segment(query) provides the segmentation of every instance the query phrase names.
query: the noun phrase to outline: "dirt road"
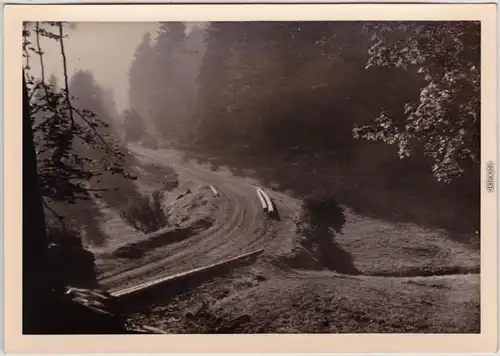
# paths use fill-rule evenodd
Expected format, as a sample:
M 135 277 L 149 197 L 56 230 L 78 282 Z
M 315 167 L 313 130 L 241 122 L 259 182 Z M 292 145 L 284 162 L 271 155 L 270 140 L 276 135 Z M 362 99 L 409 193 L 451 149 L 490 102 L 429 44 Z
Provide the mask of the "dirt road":
M 147 323 L 172 332 L 202 332 L 203 326 L 194 327 L 183 323 L 182 310 L 202 299 L 211 301 L 212 312 L 236 317 L 241 314 L 252 315 L 247 326 L 251 332 L 259 332 L 264 324 L 267 331 L 314 332 L 475 332 L 479 329 L 479 253 L 448 239 L 444 233 L 403 225 L 397 225 L 375 220 L 349 213 L 345 233 L 336 237 L 337 241 L 355 257 L 353 263 L 360 269 L 359 274 L 351 275 L 307 267 L 313 259 L 295 240 L 295 219 L 300 211 L 300 201 L 283 193 L 268 191 L 280 210 L 283 219 L 278 222 L 265 218 L 252 180 L 235 176 L 223 170 L 215 172 L 209 168 L 182 160 L 182 153 L 169 150 L 152 150 L 135 146 L 130 149 L 136 156 L 151 163 L 168 166 L 188 179 L 206 184 L 208 196 L 218 200 L 216 205 L 220 211 L 214 224 L 209 229 L 165 249 L 165 257 L 160 255 L 128 270 L 103 276 L 99 283 L 111 292 L 224 260 L 260 248 L 266 248 L 257 265 L 238 271 L 228 277 L 215 277 L 213 281 L 190 292 L 178 301 L 156 308 L 147 318 Z M 208 185 L 213 185 L 220 194 L 215 198 Z M 360 239 L 368 233 L 371 239 Z M 430 268 L 431 273 L 418 273 Z M 422 257 L 422 250 L 431 252 Z M 139 314 L 138 321 L 145 317 Z M 173 318 L 181 324 L 171 322 Z
M 181 153 L 171 150 L 153 150 L 137 146 L 130 146 L 131 150 L 135 155 L 152 163 L 171 167 L 185 178 L 210 186 L 216 187 L 220 197 L 212 197 L 223 212 L 211 227 L 200 233 L 168 248 L 168 255 L 147 259 L 140 265 L 136 265 L 125 271 L 113 272 L 101 276 L 100 284 L 111 291 L 121 290 L 127 287 L 217 262 L 260 248 L 265 247 L 268 255 L 285 255 L 293 249 L 294 222 L 292 217 L 299 212 L 299 201 L 279 192 L 270 192 L 273 198 L 287 218 L 278 224 L 267 218 L 262 210 L 253 181 L 222 171 L 215 172 L 206 167 L 183 160 Z M 447 275 L 477 273 L 478 268 L 473 266 L 464 268 L 464 272 L 455 272 L 456 268 L 441 268 L 445 273 L 419 273 L 411 270 L 388 273 L 358 273 L 359 278 L 414 277 L 421 277 L 437 275 Z M 160 236 L 166 232 L 161 230 L 149 236 Z M 461 251 L 454 247 L 456 256 Z M 309 272 L 301 271 L 307 275 L 312 278 Z M 415 266 L 414 270 L 419 270 L 421 266 Z M 451 262 L 460 265 L 461 261 Z
M 177 172 L 198 182 L 202 182 L 208 185 L 213 185 L 221 196 L 213 198 L 220 200 L 220 204 L 226 206 L 226 213 L 223 221 L 218 221 L 209 229 L 169 249 L 168 255 L 164 258 L 149 262 L 139 267 L 113 275 L 104 276 L 100 281 L 101 285 L 111 291 L 121 289 L 130 285 L 195 268 L 236 256 L 263 246 L 269 238 L 267 232 L 268 222 L 265 217 L 256 194 L 255 187 L 236 179 L 227 179 L 216 173 L 182 161 L 179 155 L 171 151 L 154 151 L 135 146 L 130 149 L 135 154 L 157 164 L 168 165 L 174 168 Z M 162 234 L 161 230 L 155 234 Z

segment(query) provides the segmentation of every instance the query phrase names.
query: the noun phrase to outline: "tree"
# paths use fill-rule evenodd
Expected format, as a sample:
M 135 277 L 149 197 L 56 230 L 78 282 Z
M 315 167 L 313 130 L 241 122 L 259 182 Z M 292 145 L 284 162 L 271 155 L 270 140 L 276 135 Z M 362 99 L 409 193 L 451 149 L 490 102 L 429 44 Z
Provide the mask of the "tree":
M 468 177 L 445 187 L 437 182 L 429 168 L 429 160 L 419 153 L 402 161 L 394 148 L 381 142 L 353 139 L 353 128 L 370 124 L 381 111 L 403 119 L 405 103 L 419 102 L 421 89 L 428 84 L 411 64 L 406 71 L 398 67 L 376 66 L 365 68 L 372 55 L 369 49 L 373 45 L 370 32 L 366 30 L 363 22 L 336 22 L 259 22 L 211 23 L 207 30 L 206 41 L 206 52 L 199 77 L 197 144 L 200 156 L 219 156 L 219 162 L 257 171 L 261 179 L 276 182 L 284 189 L 289 188 L 300 194 L 309 194 L 311 188 L 319 183 L 335 191 L 339 200 L 360 212 L 373 214 L 382 218 L 393 218 L 394 210 L 407 221 L 450 227 L 456 226 L 456 217 L 469 215 L 458 209 L 466 206 L 474 212 L 477 199 L 477 185 Z M 425 219 L 420 211 L 437 207 L 437 199 L 443 212 Z M 407 40 L 409 34 L 395 30 L 394 36 Z M 408 204 L 409 199 L 419 200 L 418 204 Z M 263 172 L 262 165 L 270 166 L 268 172 Z M 283 173 L 285 169 L 291 169 L 292 174 Z M 446 209 L 455 213 L 445 216 Z
M 291 147 L 299 145 L 317 153 L 325 149 L 341 149 L 349 138 L 353 120 L 359 117 L 357 107 L 363 107 L 351 104 L 357 99 L 367 99 L 367 95 L 359 89 L 359 83 L 367 78 L 360 77 L 364 67 L 364 59 L 368 40 L 361 35 L 361 23 L 351 22 L 341 23 L 313 22 L 257 22 L 253 23 L 211 23 L 207 33 L 207 48 L 199 78 L 200 90 L 198 111 L 200 136 L 212 145 L 214 141 L 258 147 L 263 150 L 286 151 Z M 307 136 L 302 135 L 305 129 L 309 132 Z
M 93 253 L 85 248 L 82 242 L 80 229 L 78 225 L 72 226 L 66 222 L 63 226 L 53 219 L 47 219 L 47 233 L 49 241 L 49 260 L 50 272 L 55 290 L 62 291 L 68 286 L 87 288 L 97 288 L 98 284 L 95 267 L 95 257 Z
M 37 156 L 39 181 L 44 207 L 64 225 L 69 218 L 78 216 L 81 224 L 80 231 L 86 231 L 91 243 L 101 243 L 104 237 L 99 229 L 100 210 L 96 204 L 95 197 L 119 186 L 114 182 L 110 184 L 109 180 L 96 184 L 105 175 L 120 176 L 124 181 L 136 178 L 126 171 L 126 154 L 115 138 L 110 135 L 110 119 L 102 99 L 99 95 L 102 91 L 95 84 L 91 74 L 82 72 L 78 73 L 77 78 L 85 89 L 76 94 L 82 94 L 82 98 L 76 98 L 71 91 L 75 89 L 75 78 L 69 81 L 64 41 L 67 37 L 64 33 L 65 24 L 58 22 L 45 22 L 23 23 L 23 42 L 24 72 L 27 88 Z M 60 50 L 62 73 L 62 84 L 58 85 L 56 78 L 52 75 L 47 82 L 42 42 L 44 38 L 58 42 Z M 34 60 L 38 60 L 40 72 L 34 75 L 31 66 Z M 99 112 L 90 111 L 88 105 Z M 93 98 L 92 91 L 99 96 Z M 85 213 L 81 214 L 82 208 Z
M 134 141 L 138 141 L 144 137 L 145 132 L 145 128 L 143 119 L 137 110 L 133 109 L 128 109 L 124 111 L 122 115 L 123 117 L 123 123 L 125 134 L 125 139 L 132 142 Z
M 302 235 L 302 245 L 321 261 L 325 267 L 340 273 L 353 274 L 359 274 L 359 272 L 353 263 L 350 255 L 334 243 L 334 233 L 341 233 L 346 221 L 346 215 L 343 207 L 338 204 L 337 200 L 325 191 L 320 189 L 314 192 L 304 199 L 302 206 L 302 210 L 301 219 L 298 225 L 298 230 Z
M 38 23 L 24 23 L 23 34 L 23 51 L 25 76 L 30 108 L 30 114 L 33 125 L 37 153 L 40 187 L 47 208 L 46 199 L 71 204 L 81 199 L 86 200 L 90 199 L 95 191 L 88 187 L 87 182 L 105 172 L 112 172 L 128 178 L 133 178 L 130 174 L 126 173 L 123 166 L 123 153 L 111 137 L 104 138 L 103 129 L 107 128 L 108 124 L 104 122 L 91 110 L 73 105 L 74 98 L 70 95 L 64 44 L 65 35 L 63 22 Z M 45 72 L 44 53 L 41 47 L 41 41 L 43 37 L 55 40 L 59 43 L 63 68 L 64 82 L 61 89 L 57 90 L 46 81 Z M 74 150 L 76 145 L 84 146 L 90 149 L 103 152 L 100 161 Z M 39 76 L 31 75 L 31 61 L 33 56 L 37 56 L 41 71 Z
M 312 233 L 319 236 L 334 232 L 340 233 L 346 222 L 344 208 L 339 205 L 335 198 L 323 190 L 317 190 L 304 199 L 302 206 L 303 215 L 302 216 L 302 220 L 308 227 Z
M 151 108 L 154 103 L 152 96 L 153 91 L 152 84 L 154 82 L 155 74 L 155 55 L 151 37 L 151 35 L 148 31 L 143 37 L 141 42 L 136 49 L 133 61 L 129 70 L 129 100 L 130 106 L 134 108 L 145 118 L 149 118 L 151 114 Z
M 152 83 L 154 90 L 152 94 L 153 102 L 152 111 L 152 117 L 156 129 L 161 137 L 167 139 L 173 139 L 181 133 L 182 123 L 186 116 L 185 95 L 185 85 L 179 69 L 183 65 L 182 60 L 182 55 L 185 51 L 186 32 L 186 25 L 182 22 L 164 22 L 160 24 L 160 29 L 154 47 L 156 76 Z
M 22 263 L 23 279 L 22 298 L 23 334 L 38 334 L 44 329 L 45 317 L 45 308 L 48 302 L 48 296 L 50 292 L 50 283 L 48 283 L 48 244 L 45 225 L 45 218 L 39 186 L 36 154 L 34 144 L 28 91 L 23 74 L 23 204 L 23 221 L 29 218 L 29 223 L 23 223 L 22 254 Z
M 96 81 L 92 73 L 87 70 L 78 70 L 71 78 L 69 82 L 69 89 L 73 96 L 72 104 L 77 110 L 89 112 L 103 124 L 99 129 L 99 133 L 107 142 L 112 143 L 118 152 L 119 146 L 118 132 L 116 128 L 115 117 L 116 114 L 114 105 L 114 101 L 110 92 L 103 89 Z M 84 146 L 95 152 L 99 159 L 102 154 L 102 150 L 98 147 L 93 147 L 86 144 Z
M 423 77 L 425 84 L 421 89 L 419 101 L 405 104 L 404 115 L 398 117 L 388 112 L 382 112 L 372 124 L 354 128 L 354 137 L 381 141 L 398 146 L 398 153 L 401 158 L 415 154 L 419 150 L 433 161 L 432 172 L 439 181 L 448 183 L 461 176 L 468 170 L 477 170 L 480 159 L 480 24 L 476 22 L 393 22 L 370 24 L 366 26 L 373 34 L 367 67 L 397 67 L 404 71 L 415 71 Z
M 123 320 L 108 293 L 85 290 L 62 290 L 60 282 L 66 286 L 75 282 L 75 277 L 82 281 L 94 283 L 93 254 L 83 248 L 79 235 L 69 236 L 63 226 L 59 239 L 53 240 L 60 248 L 55 250 L 50 248 L 44 206 L 51 211 L 45 199 L 50 198 L 59 202 L 72 203 L 79 199 L 91 199 L 91 191 L 85 188 L 84 180 L 94 176 L 93 171 L 86 170 L 81 164 L 87 161 L 72 150 L 74 141 L 80 139 L 91 145 L 104 145 L 108 153 L 119 161 L 120 157 L 98 133 L 99 123 L 89 111 L 79 110 L 72 106 L 69 90 L 63 39 L 63 26 L 62 22 L 38 23 L 23 23 L 23 56 L 25 60 L 23 68 L 23 208 L 23 263 L 22 294 L 23 334 L 60 334 L 64 333 L 83 334 L 116 334 L 125 332 Z M 54 76 L 46 83 L 43 52 L 40 45 L 41 36 L 57 40 L 60 46 L 64 76 L 64 84 L 62 89 L 57 88 Z M 30 56 L 36 54 L 40 60 L 41 74 L 38 78 L 30 74 Z M 32 30 L 35 35 L 35 44 L 30 43 Z M 74 268 L 68 268 L 67 262 L 72 262 Z M 62 273 L 59 277 L 52 268 Z M 77 273 L 68 276 L 69 271 Z M 119 163 L 113 167 L 120 167 Z
M 130 106 L 136 110 L 145 121 L 149 140 L 154 141 L 158 138 L 169 140 L 178 140 L 184 137 L 189 130 L 190 121 L 193 116 L 197 92 L 196 83 L 197 74 L 203 53 L 203 30 L 195 26 L 188 34 L 185 23 L 181 22 L 162 22 L 154 42 L 149 33 L 144 36 L 136 51 L 134 59 L 129 71 L 130 93 L 129 91 Z
M 239 30 L 239 23 L 214 22 L 210 24 L 206 32 L 205 42 L 206 50 L 201 64 L 197 82 L 199 87 L 199 91 L 196 110 L 194 116 L 194 131 L 197 138 L 205 143 L 212 142 L 224 142 L 220 138 L 226 127 L 222 119 L 224 110 L 222 89 L 229 79 L 228 70 L 228 59 L 230 56 L 232 44 L 236 41 Z

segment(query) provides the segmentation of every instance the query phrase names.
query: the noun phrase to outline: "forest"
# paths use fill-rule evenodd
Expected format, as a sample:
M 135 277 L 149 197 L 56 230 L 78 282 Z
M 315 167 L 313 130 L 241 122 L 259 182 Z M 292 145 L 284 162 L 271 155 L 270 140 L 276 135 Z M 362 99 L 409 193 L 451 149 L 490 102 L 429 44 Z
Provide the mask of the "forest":
M 361 214 L 396 222 L 406 222 L 448 230 L 457 242 L 479 230 L 480 97 L 480 24 L 476 22 L 344 22 L 217 22 L 191 26 L 181 22 L 160 22 L 157 33 L 146 33 L 138 47 L 128 73 L 128 109 L 117 110 L 112 90 L 100 86 L 91 70 L 82 69 L 69 76 L 64 43 L 72 38 L 65 33 L 66 23 L 26 23 L 23 32 L 24 81 L 26 93 L 24 108 L 32 131 L 37 170 L 36 180 L 45 217 L 48 242 L 61 247 L 55 253 L 61 256 L 56 265 L 58 286 L 77 279 L 82 287 L 96 288 L 92 254 L 84 247 L 104 245 L 108 237 L 99 227 L 103 205 L 118 208 L 141 197 L 135 185 L 137 162 L 126 146 L 135 142 L 154 149 L 167 147 L 181 151 L 197 161 L 210 164 L 214 170 L 227 166 L 236 175 L 251 174 L 268 186 L 303 198 L 318 190 L 326 191 L 342 204 Z M 63 78 L 46 74 L 40 38 L 48 38 L 59 43 Z M 41 74 L 32 74 L 31 65 L 35 60 L 40 67 Z M 82 260 L 69 269 L 67 261 Z M 63 238 L 70 231 L 73 239 Z
M 480 59 L 480 25 L 473 22 L 368 23 L 364 22 L 216 22 L 204 28 L 196 28 L 187 35 L 183 23 L 163 23 L 155 42 L 148 33 L 138 47 L 130 72 L 130 112 L 125 116 L 124 129 L 129 140 L 143 139 L 147 143 L 161 142 L 187 150 L 199 159 L 210 161 L 214 166 L 227 165 L 236 170 L 254 169 L 260 178 L 301 194 L 308 194 L 311 186 L 321 186 L 337 195 L 340 200 L 364 213 L 436 226 L 473 231 L 478 228 L 479 195 Z

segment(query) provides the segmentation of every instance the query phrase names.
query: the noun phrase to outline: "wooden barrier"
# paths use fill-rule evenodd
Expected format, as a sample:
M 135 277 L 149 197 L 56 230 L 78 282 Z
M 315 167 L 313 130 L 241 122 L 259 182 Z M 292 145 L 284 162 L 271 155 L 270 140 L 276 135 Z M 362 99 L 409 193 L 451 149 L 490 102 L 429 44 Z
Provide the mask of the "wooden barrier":
M 264 212 L 268 212 L 268 207 L 264 197 L 261 192 L 259 188 L 256 189 L 258 197 L 262 206 L 262 208 Z
M 268 194 L 264 192 L 261 188 L 257 188 L 257 189 L 264 198 L 265 202 L 267 206 L 267 211 L 272 214 L 274 211 L 274 205 Z
M 213 193 L 215 197 L 220 197 L 219 193 L 218 192 L 213 186 L 214 185 L 209 185 L 209 186 Z
M 201 283 L 213 277 L 214 273 L 221 275 L 239 266 L 255 262 L 256 259 L 265 249 L 260 249 L 221 262 L 169 276 L 128 288 L 112 293 L 119 303 L 120 310 L 128 312 L 138 310 L 144 305 L 148 305 L 158 300 L 164 301 L 169 298 L 187 291 L 197 286 Z

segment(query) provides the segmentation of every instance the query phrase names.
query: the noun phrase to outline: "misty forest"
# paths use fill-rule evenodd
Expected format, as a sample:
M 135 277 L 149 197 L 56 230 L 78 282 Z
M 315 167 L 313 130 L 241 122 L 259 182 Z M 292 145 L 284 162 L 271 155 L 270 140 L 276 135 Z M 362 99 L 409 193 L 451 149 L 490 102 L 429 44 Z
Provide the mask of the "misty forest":
M 69 52 L 74 36 L 85 37 L 86 23 L 26 22 L 23 29 L 23 332 L 39 334 L 92 333 L 443 333 L 479 333 L 480 23 L 474 22 L 223 22 L 203 23 L 159 22 L 142 31 L 121 83 L 104 83 L 95 69 Z M 127 98 L 116 103 L 119 91 Z M 104 56 L 93 60 L 109 64 Z M 181 277 L 171 277 L 195 269 Z M 113 63 L 104 70 L 114 71 Z

